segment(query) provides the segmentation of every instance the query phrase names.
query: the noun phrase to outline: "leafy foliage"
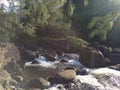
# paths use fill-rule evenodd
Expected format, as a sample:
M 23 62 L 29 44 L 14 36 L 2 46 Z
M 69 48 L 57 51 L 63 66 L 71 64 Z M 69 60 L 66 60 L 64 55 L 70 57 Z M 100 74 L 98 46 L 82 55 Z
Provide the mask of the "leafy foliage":
M 71 1 L 73 0 L 71 0 L 68 2 L 67 9 L 68 16 L 72 16 L 74 12 L 75 6 L 73 2 Z
M 66 0 L 51 0 L 53 1 L 49 0 L 28 0 L 30 1 L 26 0 L 22 0 L 21 8 L 22 8 L 19 13 L 20 13 L 20 19 L 23 24 L 24 28 L 24 32 L 25 32 L 30 35 L 35 35 L 36 31 L 41 33 L 41 30 L 45 30 L 44 31 L 49 27 L 49 28 L 54 26 L 55 26 L 57 27 L 53 29 L 57 29 L 58 26 L 58 29 L 62 26 L 61 30 L 62 29 L 69 30 L 70 28 L 70 24 L 65 17 L 63 12 L 64 8 L 63 8 L 65 4 L 68 1 Z
M 106 16 L 100 17 L 93 17 L 91 21 L 88 25 L 88 29 L 92 30 L 90 34 L 91 39 L 92 38 L 96 35 L 100 36 L 101 41 L 102 40 L 106 40 L 107 32 L 112 29 L 113 25 L 114 22 L 119 15 L 118 13 L 114 13 L 110 12 L 105 15 Z
M 16 33 L 19 33 L 22 27 L 22 26 L 19 22 L 19 20 L 17 16 L 17 15 L 13 12 L 6 13 L 2 11 L 4 10 L 0 10 L 0 22 L 1 20 L 0 25 L 0 41 L 8 41 L 13 38 L 15 37 Z

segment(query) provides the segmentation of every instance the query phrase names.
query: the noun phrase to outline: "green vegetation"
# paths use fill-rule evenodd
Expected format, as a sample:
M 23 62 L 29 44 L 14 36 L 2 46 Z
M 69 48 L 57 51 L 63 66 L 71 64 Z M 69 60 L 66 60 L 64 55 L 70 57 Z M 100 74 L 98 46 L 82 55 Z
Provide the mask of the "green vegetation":
M 103 17 L 93 17 L 91 21 L 88 25 L 88 29 L 91 29 L 93 31 L 90 33 L 90 37 L 92 38 L 96 35 L 100 36 L 101 41 L 102 40 L 106 40 L 106 38 L 108 31 L 112 29 L 113 25 L 113 24 L 115 20 L 119 15 L 118 13 L 114 13 L 110 12 L 111 13 L 106 13 L 108 14 Z
M 4 69 L 3 68 L 9 61 L 10 63 L 10 58 L 6 58 L 5 55 L 7 51 L 7 47 L 10 46 L 5 44 L 6 43 L 0 43 L 0 69 Z
M 92 40 L 95 36 L 99 36 L 99 39 L 96 41 L 104 41 L 109 39 L 110 40 L 112 36 L 108 34 L 113 31 L 115 24 L 117 19 L 118 21 L 120 9 L 119 4 L 120 6 L 120 1 L 118 0 L 115 1 L 111 0 L 61 0 L 21 0 L 19 9 L 16 14 L 12 9 L 11 11 L 6 13 L 2 11 L 2 8 L 0 11 L 0 34 L 0 41 L 14 41 L 21 44 L 28 44 L 34 43 L 38 44 L 39 42 L 39 38 L 43 37 L 56 39 L 61 38 L 71 37 L 78 38 L 84 38 L 87 40 Z
M 10 62 L 10 58 L 6 58 L 5 55 L 7 51 L 7 48 L 9 45 L 5 43 L 0 43 L 0 89 L 2 90 L 6 89 L 4 90 L 11 90 L 11 85 L 9 83 L 11 79 L 10 74 L 6 71 L 3 69 L 5 65 L 6 65 Z
M 8 13 L 4 13 L 2 9 L 0 9 L 0 42 L 3 41 L 1 42 L 9 41 L 14 38 L 15 38 L 17 33 L 19 33 L 22 28 L 22 26 L 19 22 L 19 20 L 16 14 L 13 12 L 12 11 Z

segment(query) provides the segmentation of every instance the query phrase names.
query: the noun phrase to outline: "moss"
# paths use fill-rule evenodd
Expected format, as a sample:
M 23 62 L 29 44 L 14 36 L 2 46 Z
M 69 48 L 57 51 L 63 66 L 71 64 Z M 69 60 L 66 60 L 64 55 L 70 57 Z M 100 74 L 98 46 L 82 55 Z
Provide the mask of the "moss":
M 69 40 L 67 41 L 76 47 L 83 46 L 89 45 L 87 44 L 89 43 L 84 40 L 80 38 L 74 37 L 69 36 L 68 38 L 67 36 L 66 40 Z
M 44 37 L 40 37 L 39 40 L 39 45 L 46 48 L 47 46 L 47 48 L 56 49 L 63 50 L 64 51 L 67 47 L 68 44 L 70 46 L 70 50 L 71 49 L 75 51 L 75 50 L 80 49 L 88 45 L 88 42 L 87 42 L 80 38 L 72 36 L 66 36 L 68 37 L 60 38 L 56 38 Z

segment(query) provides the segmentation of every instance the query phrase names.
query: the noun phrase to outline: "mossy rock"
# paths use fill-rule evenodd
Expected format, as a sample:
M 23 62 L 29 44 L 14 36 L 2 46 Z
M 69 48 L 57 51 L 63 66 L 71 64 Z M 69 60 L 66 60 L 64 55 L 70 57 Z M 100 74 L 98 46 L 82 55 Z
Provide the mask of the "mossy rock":
M 82 48 L 87 46 L 88 44 L 88 42 L 84 41 L 84 40 L 77 37 L 69 36 L 68 36 L 64 38 L 56 38 L 44 37 L 40 37 L 39 40 L 39 45 L 45 48 L 49 48 L 57 50 L 66 51 L 72 52 L 76 52 L 76 50 L 80 50 Z

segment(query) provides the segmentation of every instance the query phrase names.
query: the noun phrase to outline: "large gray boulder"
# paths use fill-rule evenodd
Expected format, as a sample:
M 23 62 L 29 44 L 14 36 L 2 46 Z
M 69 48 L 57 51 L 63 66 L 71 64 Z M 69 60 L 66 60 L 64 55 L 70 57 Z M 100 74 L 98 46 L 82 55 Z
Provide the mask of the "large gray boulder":
M 7 49 L 7 51 L 5 55 L 6 57 L 11 58 L 11 59 L 16 61 L 21 60 L 21 57 L 20 52 L 17 46 L 11 43 L 8 43 L 7 46 L 6 51 Z
M 44 67 L 40 65 L 32 65 L 34 66 L 30 65 L 32 66 L 25 66 L 23 72 L 24 76 L 26 79 L 30 79 L 38 77 L 41 77 L 46 79 L 50 76 L 56 74 L 58 71 L 59 70 L 54 67 Z

